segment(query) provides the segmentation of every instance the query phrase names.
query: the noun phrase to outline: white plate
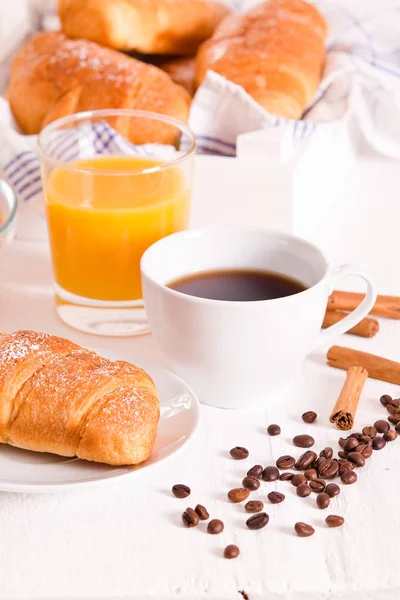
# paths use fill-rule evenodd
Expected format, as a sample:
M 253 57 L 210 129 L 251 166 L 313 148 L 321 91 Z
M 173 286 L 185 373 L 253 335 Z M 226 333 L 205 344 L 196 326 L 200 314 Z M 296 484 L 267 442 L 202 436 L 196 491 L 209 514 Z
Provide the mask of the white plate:
M 77 458 L 68 458 L 50 454 L 39 453 L 22 450 L 6 445 L 0 445 L 0 491 L 38 493 L 59 492 L 91 486 L 112 481 L 116 479 L 137 474 L 141 471 L 173 455 L 189 441 L 199 424 L 199 404 L 197 398 L 189 387 L 177 376 L 163 368 L 135 360 L 131 357 L 119 356 L 103 350 L 96 350 L 100 355 L 115 359 L 128 360 L 140 365 L 153 377 L 160 396 L 161 416 L 154 449 L 149 459 L 144 463 L 136 467 L 116 467 L 83 461 Z

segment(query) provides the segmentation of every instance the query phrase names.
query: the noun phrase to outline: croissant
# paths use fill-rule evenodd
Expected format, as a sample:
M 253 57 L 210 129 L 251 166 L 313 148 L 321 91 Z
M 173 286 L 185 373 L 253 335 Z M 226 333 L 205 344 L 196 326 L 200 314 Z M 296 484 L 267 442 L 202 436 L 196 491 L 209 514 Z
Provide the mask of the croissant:
M 164 71 L 116 51 L 85 40 L 69 40 L 60 32 L 44 32 L 34 36 L 18 51 L 13 61 L 7 95 L 14 115 L 25 134 L 35 134 L 53 120 L 79 112 L 108 108 L 132 108 L 146 110 L 171 116 L 183 122 L 187 122 L 191 98 L 181 86 L 175 84 Z M 161 127 L 158 121 L 133 120 L 129 132 L 121 131 L 127 122 L 109 123 L 135 143 L 166 142 L 175 142 L 176 130 L 167 125 Z
M 325 58 L 326 23 L 323 17 L 315 7 L 302 0 L 270 0 L 261 4 L 244 14 L 235 14 L 226 18 L 217 29 L 213 36 L 201 46 L 197 55 L 196 78 L 196 86 L 200 85 L 209 69 L 213 70 L 242 87 L 261 105 L 269 112 L 280 117 L 299 119 L 307 105 L 313 97 L 318 87 Z
M 151 377 L 141 369 L 124 361 L 110 361 L 65 339 L 50 335 L 31 331 L 17 331 L 13 334 L 0 334 L 0 442 L 28 450 L 53 453 L 65 456 L 77 456 L 82 459 L 115 465 L 133 465 L 148 459 L 154 445 L 160 413 L 157 392 Z
M 136 50 L 146 54 L 194 54 L 201 43 L 211 36 L 217 25 L 231 11 L 224 4 L 213 0 L 58 0 L 58 12 L 64 32 L 68 37 L 88 39 L 121 50 Z

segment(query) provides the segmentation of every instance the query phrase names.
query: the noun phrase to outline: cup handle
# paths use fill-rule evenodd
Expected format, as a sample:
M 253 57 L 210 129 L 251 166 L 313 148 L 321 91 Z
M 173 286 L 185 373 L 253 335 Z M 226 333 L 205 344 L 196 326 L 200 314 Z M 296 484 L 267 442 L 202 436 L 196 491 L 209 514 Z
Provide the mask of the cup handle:
M 370 311 L 375 303 L 377 294 L 374 285 L 368 272 L 361 266 L 353 264 L 345 264 L 334 269 L 331 275 L 330 288 L 329 293 L 331 293 L 335 287 L 335 282 L 340 278 L 351 275 L 355 275 L 363 279 L 367 285 L 367 289 L 365 297 L 359 306 L 343 319 L 320 332 L 316 342 L 316 346 L 331 343 L 334 338 L 341 334 L 346 332 L 360 322 Z

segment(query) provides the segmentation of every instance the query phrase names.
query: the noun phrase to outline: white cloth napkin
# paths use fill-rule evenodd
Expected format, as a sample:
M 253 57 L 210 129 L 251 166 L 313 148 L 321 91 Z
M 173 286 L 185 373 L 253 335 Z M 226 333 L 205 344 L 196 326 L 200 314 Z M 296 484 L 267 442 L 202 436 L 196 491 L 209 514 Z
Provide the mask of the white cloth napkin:
M 381 7 L 377 4 L 360 3 L 356 10 L 334 1 L 322 0 L 318 4 L 327 19 L 329 29 L 328 50 L 324 76 L 316 96 L 300 121 L 278 118 L 269 114 L 239 87 L 210 71 L 193 100 L 189 122 L 197 137 L 199 152 L 225 156 L 237 156 L 241 160 L 258 160 L 266 169 L 286 163 L 292 173 L 296 171 L 296 186 L 305 185 L 299 199 L 304 203 L 312 194 L 309 188 L 310 174 L 314 174 L 315 194 L 320 194 L 322 184 L 329 189 L 333 198 L 337 194 L 336 183 L 344 180 L 350 168 L 354 140 L 361 134 L 376 151 L 395 159 L 400 159 L 400 55 L 399 50 L 400 12 L 396 6 Z M 18 236 L 41 239 L 45 233 L 44 225 L 36 226 L 43 220 L 41 192 L 35 136 L 24 136 L 18 132 L 6 101 L 0 98 L 0 174 L 14 185 L 21 202 Z M 0 85 L 5 82 L 11 55 L 26 36 L 29 30 L 58 27 L 51 0 L 13 0 L 12 6 L 8 3 L 0 3 L 0 23 L 4 22 L 3 12 L 12 13 L 14 28 L 20 33 L 11 40 L 8 29 L 0 28 Z M 237 9 L 245 9 L 257 3 L 257 0 L 226 0 Z M 302 210 L 300 202 L 295 209 Z

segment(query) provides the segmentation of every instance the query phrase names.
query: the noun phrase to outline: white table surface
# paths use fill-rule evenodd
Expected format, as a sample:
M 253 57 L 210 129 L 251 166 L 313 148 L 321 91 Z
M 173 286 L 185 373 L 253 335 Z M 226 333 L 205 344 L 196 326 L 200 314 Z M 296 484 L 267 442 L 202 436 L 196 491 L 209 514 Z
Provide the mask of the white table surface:
M 398 561 L 400 470 L 400 440 L 375 453 L 367 467 L 360 472 L 358 484 L 345 487 L 326 512 L 316 508 L 314 494 L 306 499 L 297 498 L 290 483 L 264 484 L 252 497 L 264 499 L 271 523 L 262 531 L 248 531 L 245 526 L 246 515 L 242 505 L 230 505 L 225 495 L 230 488 L 239 485 L 246 470 L 256 463 L 273 464 L 279 455 L 295 453 L 290 440 L 295 433 L 312 433 L 318 449 L 331 444 L 335 449 L 339 433 L 327 420 L 343 381 L 344 373 L 325 366 L 323 347 L 305 362 L 303 377 L 289 398 L 268 398 L 264 410 L 230 412 L 203 406 L 200 431 L 184 452 L 148 471 L 108 486 L 60 495 L 0 494 L 0 598 L 95 598 L 149 600 L 178 598 L 224 600 L 242 599 L 241 590 L 252 600 L 376 600 L 397 600 L 400 596 L 400 572 Z M 358 158 L 349 183 L 346 211 L 334 212 L 326 225 L 313 235 L 335 264 L 345 261 L 361 261 L 369 266 L 382 293 L 400 293 L 398 236 L 400 171 L 399 164 L 364 151 Z M 69 337 L 79 343 L 130 353 L 135 360 L 162 360 L 150 336 L 136 339 L 95 338 L 73 331 L 55 317 L 47 249 L 42 244 L 15 242 L 0 269 L 0 330 L 31 328 Z M 237 183 L 235 159 L 198 159 L 194 207 L 194 224 L 244 220 L 268 224 L 270 203 L 253 201 Z M 381 333 L 372 341 L 345 335 L 337 342 L 400 360 L 399 322 L 381 320 Z M 368 379 L 355 425 L 359 428 L 387 415 L 377 399 L 383 393 L 400 394 L 394 386 Z M 202 502 L 213 516 L 223 519 L 226 528 L 219 537 L 205 534 L 205 525 L 189 530 L 181 526 L 181 511 Z M 295 521 L 310 522 L 316 529 L 314 537 L 302 540 L 292 533 Z M 187 483 L 193 490 L 188 500 L 177 500 L 169 490 L 174 483 Z M 247 461 L 233 461 L 227 452 L 234 445 L 245 445 L 251 452 Z M 323 522 L 329 513 L 343 515 L 347 521 L 342 529 L 328 529 Z M 240 545 L 240 558 L 230 561 L 222 558 L 223 547 L 231 542 Z M 277 488 L 287 494 L 285 503 L 275 506 L 269 504 L 265 493 Z M 319 413 L 318 424 L 304 425 L 299 416 L 311 408 Z M 270 422 L 280 423 L 283 435 L 271 439 L 264 431 Z

